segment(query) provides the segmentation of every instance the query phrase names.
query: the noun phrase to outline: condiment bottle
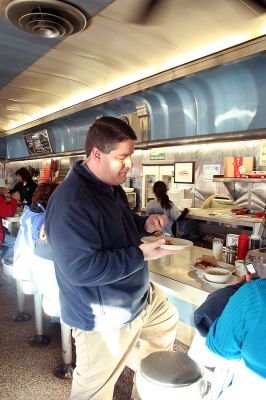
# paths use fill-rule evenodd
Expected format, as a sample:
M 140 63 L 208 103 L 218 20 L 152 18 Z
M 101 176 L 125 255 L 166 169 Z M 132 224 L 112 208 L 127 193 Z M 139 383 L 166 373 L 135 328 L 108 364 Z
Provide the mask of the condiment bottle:
M 252 249 L 256 249 L 260 248 L 261 238 L 259 235 L 253 234 L 252 234 L 250 238 L 251 240 L 250 244 L 251 242 L 250 248 Z
M 226 263 L 233 265 L 235 264 L 236 257 L 238 252 L 237 250 L 237 246 L 231 245 L 233 246 L 228 246 L 226 249 Z
M 222 260 L 223 250 L 223 240 L 219 238 L 214 238 L 213 240 L 213 244 L 212 248 L 213 252 L 213 256 L 218 260 Z
M 240 260 L 244 260 L 248 251 L 249 245 L 249 236 L 244 232 L 243 232 L 239 235 L 238 242 L 238 259 Z

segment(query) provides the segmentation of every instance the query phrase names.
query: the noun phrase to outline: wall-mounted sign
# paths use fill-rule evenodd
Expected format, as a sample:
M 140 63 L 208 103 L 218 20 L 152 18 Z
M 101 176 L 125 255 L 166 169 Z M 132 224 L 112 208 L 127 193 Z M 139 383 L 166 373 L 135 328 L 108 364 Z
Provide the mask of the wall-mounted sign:
M 260 149 L 259 162 L 259 166 L 266 166 L 266 141 L 264 138 L 262 141 L 261 139 L 260 145 Z
M 213 179 L 213 175 L 220 175 L 220 165 L 203 165 L 203 180 L 206 181 L 212 181 Z
M 47 130 L 45 129 L 38 132 L 32 133 L 34 134 L 25 135 L 24 138 L 29 154 L 30 155 L 37 155 L 49 153 L 52 153 L 52 149 L 50 141 Z
M 165 160 L 165 153 L 162 152 L 158 153 L 153 152 L 151 153 L 150 154 L 150 160 Z

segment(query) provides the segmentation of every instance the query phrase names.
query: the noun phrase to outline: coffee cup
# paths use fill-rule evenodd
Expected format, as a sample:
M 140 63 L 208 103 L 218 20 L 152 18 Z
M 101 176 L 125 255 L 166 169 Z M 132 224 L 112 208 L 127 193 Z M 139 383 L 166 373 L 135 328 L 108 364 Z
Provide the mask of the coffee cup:
M 244 262 L 244 260 L 235 260 L 235 275 L 239 277 L 241 277 L 245 275 L 246 273 L 246 268 Z

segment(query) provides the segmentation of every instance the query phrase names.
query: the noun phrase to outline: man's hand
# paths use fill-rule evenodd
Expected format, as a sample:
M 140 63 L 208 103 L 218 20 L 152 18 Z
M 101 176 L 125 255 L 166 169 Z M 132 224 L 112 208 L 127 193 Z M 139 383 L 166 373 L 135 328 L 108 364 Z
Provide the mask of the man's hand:
M 155 240 L 154 242 L 144 243 L 139 246 L 139 247 L 143 254 L 144 258 L 144 260 L 152 260 L 164 257 L 164 256 L 169 255 L 176 253 L 176 251 L 172 250 L 166 250 L 161 248 L 160 246 L 166 244 L 166 240 L 162 238 L 162 239 Z
M 162 215 L 155 214 L 151 215 L 146 219 L 144 227 L 147 232 L 152 233 L 156 231 L 162 231 L 168 222 L 168 219 L 166 215 Z

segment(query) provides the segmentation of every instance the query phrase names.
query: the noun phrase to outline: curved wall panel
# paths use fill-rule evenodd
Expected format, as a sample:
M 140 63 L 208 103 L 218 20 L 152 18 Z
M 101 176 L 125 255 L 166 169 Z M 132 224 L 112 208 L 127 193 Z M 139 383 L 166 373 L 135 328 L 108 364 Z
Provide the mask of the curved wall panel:
M 85 137 L 88 129 L 98 115 L 118 115 L 136 112 L 136 104 L 145 103 L 149 113 L 149 141 L 188 137 L 195 137 L 203 135 L 212 135 L 240 131 L 245 131 L 266 128 L 266 54 L 262 53 L 230 64 L 220 66 L 183 78 L 174 80 L 124 97 L 118 98 L 103 104 L 83 110 L 7 137 L 6 142 L 6 153 L 8 158 L 22 158 L 28 156 L 22 135 L 43 129 L 47 129 L 53 143 L 54 152 L 66 152 L 84 149 Z M 3 149 L 5 145 L 2 137 L 0 141 L 1 156 L 5 155 Z

